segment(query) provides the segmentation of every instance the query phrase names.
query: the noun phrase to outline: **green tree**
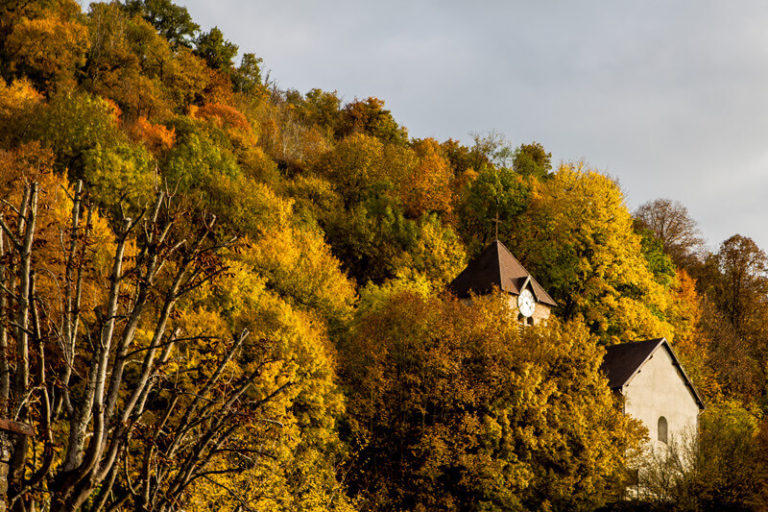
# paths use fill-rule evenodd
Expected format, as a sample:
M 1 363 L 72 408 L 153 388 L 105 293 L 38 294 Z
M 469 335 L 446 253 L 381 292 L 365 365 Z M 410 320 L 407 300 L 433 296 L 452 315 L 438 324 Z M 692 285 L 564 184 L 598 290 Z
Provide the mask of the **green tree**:
M 211 68 L 226 72 L 230 72 L 233 68 L 233 60 L 236 55 L 238 50 L 238 46 L 225 39 L 222 32 L 218 27 L 214 27 L 209 32 L 200 34 L 197 38 L 195 44 L 195 54 L 199 56 L 205 60 Z
M 495 238 L 496 228 L 494 220 L 498 214 L 500 221 L 498 228 L 499 238 L 505 241 L 510 239 L 514 231 L 514 219 L 527 209 L 531 196 L 531 185 L 510 169 L 504 168 L 484 167 L 473 182 L 469 186 L 466 194 L 459 207 L 459 230 L 468 248 L 470 254 L 476 254 Z
M 551 172 L 551 153 L 547 153 L 541 144 L 537 142 L 533 142 L 530 144 L 523 144 L 516 149 L 514 153 L 512 166 L 515 171 L 524 175 L 531 175 L 541 179 L 547 177 Z
M 664 251 L 663 243 L 655 236 L 654 232 L 646 228 L 641 224 L 635 222 L 634 228 L 636 233 L 641 236 L 641 246 L 642 252 L 656 281 L 666 287 L 669 287 L 674 281 L 676 268 L 670 257 Z
M 416 222 L 405 217 L 400 207 L 384 196 L 372 196 L 366 200 L 353 206 L 348 210 L 341 210 L 333 212 L 321 221 L 333 253 L 342 263 L 346 272 L 360 284 L 369 282 L 380 283 L 396 274 L 398 260 L 404 256 L 405 251 L 414 246 L 418 237 L 418 227 Z
M 125 7 L 131 14 L 139 14 L 146 20 L 154 26 L 156 30 L 174 46 L 182 46 L 191 48 L 195 36 L 199 30 L 199 25 L 193 22 L 187 8 L 176 5 L 171 0 L 126 0 Z
M 74 181 L 80 179 L 92 187 L 91 197 L 104 207 L 109 208 L 117 205 L 117 200 L 122 199 L 132 206 L 139 207 L 151 198 L 156 184 L 155 162 L 144 146 L 133 144 L 119 128 L 113 107 L 102 99 L 84 93 L 66 94 L 55 95 L 48 104 L 35 105 L 22 115 L 19 122 L 25 124 L 26 129 L 20 132 L 24 141 L 38 140 L 52 148 L 55 156 L 54 170 L 67 175 Z
M 242 58 L 239 66 L 233 76 L 233 85 L 235 90 L 242 93 L 252 93 L 257 90 L 262 85 L 261 66 L 263 59 L 257 57 L 252 53 L 245 53 Z

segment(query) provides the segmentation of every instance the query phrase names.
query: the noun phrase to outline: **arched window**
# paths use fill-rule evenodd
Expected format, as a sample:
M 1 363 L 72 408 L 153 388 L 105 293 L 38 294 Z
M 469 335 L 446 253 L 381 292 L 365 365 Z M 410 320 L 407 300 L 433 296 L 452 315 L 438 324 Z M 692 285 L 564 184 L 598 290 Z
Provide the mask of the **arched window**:
M 668 424 L 666 418 L 662 416 L 658 421 L 658 440 L 664 443 L 668 443 Z

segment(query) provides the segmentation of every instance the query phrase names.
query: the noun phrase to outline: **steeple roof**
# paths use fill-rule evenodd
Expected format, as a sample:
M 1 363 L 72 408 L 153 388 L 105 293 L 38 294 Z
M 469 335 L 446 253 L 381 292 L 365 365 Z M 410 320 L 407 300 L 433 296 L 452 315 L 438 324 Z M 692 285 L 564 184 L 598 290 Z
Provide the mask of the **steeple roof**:
M 468 297 L 470 293 L 483 294 L 489 293 L 495 287 L 505 292 L 517 295 L 525 288 L 529 286 L 537 302 L 543 303 L 553 307 L 558 305 L 545 290 L 499 240 L 494 240 L 479 256 L 472 260 L 462 272 L 450 283 L 449 288 L 457 297 L 463 298 Z

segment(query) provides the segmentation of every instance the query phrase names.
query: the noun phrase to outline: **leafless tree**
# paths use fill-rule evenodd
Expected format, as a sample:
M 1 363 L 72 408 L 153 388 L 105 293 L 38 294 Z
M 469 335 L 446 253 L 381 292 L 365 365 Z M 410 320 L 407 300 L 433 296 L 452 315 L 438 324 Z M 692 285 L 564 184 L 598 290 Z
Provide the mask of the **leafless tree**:
M 652 231 L 657 238 L 662 242 L 664 251 L 679 265 L 686 266 L 699 258 L 704 245 L 697 223 L 689 215 L 687 208 L 679 202 L 668 199 L 656 199 L 640 206 L 635 213 L 635 217 L 643 226 Z
M 247 331 L 219 342 L 218 362 L 191 368 L 169 364 L 180 347 L 201 340 L 201 336 L 186 336 L 174 323 L 175 307 L 186 295 L 225 271 L 217 252 L 233 241 L 220 242 L 213 229 L 215 219 L 204 216 L 195 223 L 174 208 L 171 194 L 159 192 L 153 205 L 133 219 L 124 214 L 118 219 L 108 276 L 100 287 L 93 237 L 94 214 L 79 183 L 74 192 L 69 226 L 60 231 L 61 259 L 52 262 L 36 256 L 40 187 L 29 184 L 19 205 L 5 201 L 0 223 L 0 411 L 13 420 L 35 426 L 35 438 L 19 434 L 11 435 L 8 497 L 11 510 L 26 511 L 41 507 L 56 511 L 93 510 L 125 510 L 167 511 L 180 509 L 186 489 L 198 480 L 241 469 L 263 451 L 241 435 L 243 428 L 292 383 L 288 382 L 256 393 L 251 385 L 275 362 L 267 340 L 249 340 Z M 98 301 L 92 311 L 83 311 L 87 286 L 102 288 L 90 298 Z M 247 350 L 249 359 L 248 371 L 230 371 L 238 357 Z M 41 293 L 36 283 L 46 279 L 58 293 Z

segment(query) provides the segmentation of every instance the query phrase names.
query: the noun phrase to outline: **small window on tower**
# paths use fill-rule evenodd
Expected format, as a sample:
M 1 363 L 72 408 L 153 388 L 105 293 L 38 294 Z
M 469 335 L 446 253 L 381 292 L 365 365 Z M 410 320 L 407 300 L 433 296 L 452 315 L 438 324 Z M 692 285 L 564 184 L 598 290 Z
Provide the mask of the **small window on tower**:
M 658 421 L 658 440 L 664 443 L 668 443 L 668 424 L 666 418 L 662 416 Z

